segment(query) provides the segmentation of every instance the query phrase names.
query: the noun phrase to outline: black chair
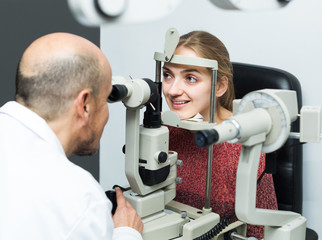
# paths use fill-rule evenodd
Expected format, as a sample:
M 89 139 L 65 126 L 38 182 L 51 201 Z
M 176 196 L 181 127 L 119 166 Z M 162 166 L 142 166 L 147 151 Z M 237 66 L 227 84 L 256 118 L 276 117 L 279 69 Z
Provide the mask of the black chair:
M 302 215 L 303 191 L 303 176 L 302 172 L 303 158 L 303 153 L 302 146 L 297 139 L 288 139 L 284 146 L 280 149 L 272 153 L 266 154 L 266 173 L 273 173 L 274 184 L 276 192 L 278 205 L 279 210 L 284 210 L 296 212 Z M 301 86 L 297 78 L 293 75 L 285 71 L 279 69 L 248 64 L 240 63 L 233 63 L 234 77 L 234 81 L 236 98 L 240 99 L 246 94 L 252 91 L 268 88 L 277 89 L 294 90 L 297 92 L 298 108 L 301 109 L 302 105 L 302 99 Z M 306 235 L 306 240 L 318 240 L 318 236 L 316 232 L 307 228 Z M 293 132 L 299 132 L 299 120 L 292 123 L 291 130 Z

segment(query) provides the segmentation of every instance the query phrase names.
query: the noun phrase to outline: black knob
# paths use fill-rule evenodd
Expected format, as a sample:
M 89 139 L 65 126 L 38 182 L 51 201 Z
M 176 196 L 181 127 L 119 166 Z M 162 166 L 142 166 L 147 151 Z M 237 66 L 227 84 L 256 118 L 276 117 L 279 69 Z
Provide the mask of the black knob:
M 167 153 L 163 152 L 160 152 L 158 156 L 158 162 L 161 163 L 165 163 L 167 159 L 168 158 Z
M 126 145 L 123 145 L 122 150 L 122 151 L 125 155 L 126 149 Z

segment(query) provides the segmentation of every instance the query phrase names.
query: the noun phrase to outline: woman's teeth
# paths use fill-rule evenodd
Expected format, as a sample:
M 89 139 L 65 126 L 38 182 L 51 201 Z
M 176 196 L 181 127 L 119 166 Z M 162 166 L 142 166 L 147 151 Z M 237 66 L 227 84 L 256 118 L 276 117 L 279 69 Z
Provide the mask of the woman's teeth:
M 188 102 L 189 101 L 173 101 L 174 104 L 184 104 Z

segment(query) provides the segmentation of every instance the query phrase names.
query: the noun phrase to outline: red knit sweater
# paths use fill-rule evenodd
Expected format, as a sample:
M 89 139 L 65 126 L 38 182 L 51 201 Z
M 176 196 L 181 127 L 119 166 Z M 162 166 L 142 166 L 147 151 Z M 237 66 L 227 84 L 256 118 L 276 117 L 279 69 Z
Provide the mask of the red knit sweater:
M 206 179 L 207 157 L 207 148 L 202 149 L 196 146 L 193 137 L 193 133 L 187 130 L 177 128 L 169 127 L 170 135 L 169 150 L 178 152 L 178 159 L 183 160 L 183 166 L 178 168 L 177 176 L 182 178 L 183 182 L 177 185 L 177 195 L 175 200 L 200 209 L 204 206 L 205 199 Z M 221 218 L 234 216 L 235 208 L 235 199 L 236 175 L 239 157 L 241 150 L 241 144 L 231 144 L 226 142 L 213 146 L 212 178 L 211 187 L 211 207 L 214 212 L 219 214 Z M 271 174 L 265 174 L 257 187 L 257 199 L 256 208 L 277 209 L 277 204 L 273 180 Z M 253 226 L 249 225 L 247 228 L 247 235 L 257 237 L 259 240 L 263 238 L 263 226 Z M 265 169 L 265 155 L 262 154 L 258 172 L 258 178 Z

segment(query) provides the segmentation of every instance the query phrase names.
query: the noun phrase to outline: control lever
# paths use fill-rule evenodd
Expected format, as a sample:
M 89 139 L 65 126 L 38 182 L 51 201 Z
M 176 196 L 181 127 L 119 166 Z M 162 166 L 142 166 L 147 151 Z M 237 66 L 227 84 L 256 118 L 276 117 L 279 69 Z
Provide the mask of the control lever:
M 123 192 L 127 190 L 127 189 L 124 188 L 118 185 L 114 185 L 112 190 L 109 190 L 105 192 L 106 195 L 112 203 L 113 207 L 112 206 L 112 210 L 111 212 L 113 216 L 115 212 L 116 211 L 117 205 L 116 193 L 115 188 L 117 187 L 121 189 L 122 191 Z

